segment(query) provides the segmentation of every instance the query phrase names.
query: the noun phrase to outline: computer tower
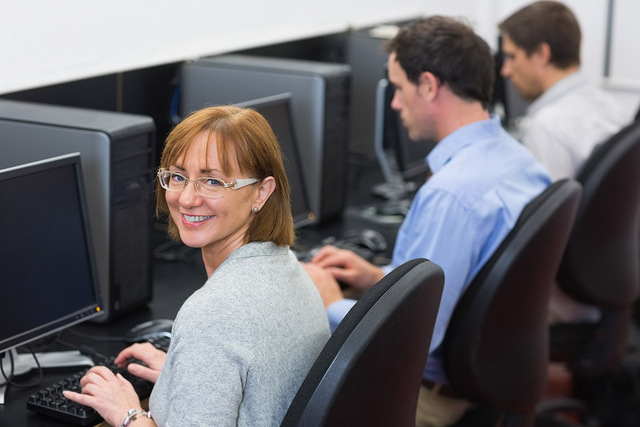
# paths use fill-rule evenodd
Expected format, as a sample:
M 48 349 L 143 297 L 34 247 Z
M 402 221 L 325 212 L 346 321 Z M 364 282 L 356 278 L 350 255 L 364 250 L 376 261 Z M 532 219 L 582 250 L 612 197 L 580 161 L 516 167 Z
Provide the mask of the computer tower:
M 385 34 L 378 34 L 374 29 L 368 28 L 351 31 L 347 37 L 346 62 L 351 66 L 352 70 L 351 101 L 354 106 L 351 116 L 350 127 L 350 149 L 353 153 L 371 156 L 374 152 L 374 138 L 376 123 L 376 94 L 378 82 L 386 76 L 386 66 L 388 55 L 383 49 L 383 45 L 391 39 Z
M 99 322 L 106 322 L 150 301 L 152 297 L 152 238 L 154 219 L 153 185 L 155 162 L 155 126 L 153 120 L 146 116 L 7 100 L 0 100 L 0 169 L 73 152 L 80 152 L 88 204 L 92 235 L 95 248 L 104 314 L 95 319 Z M 42 220 L 47 221 L 47 206 L 42 206 Z
M 312 209 L 317 215 L 319 223 L 341 215 L 346 202 L 349 125 L 350 66 L 342 64 L 284 58 L 233 54 L 206 58 L 183 64 L 181 71 L 181 116 L 208 105 L 233 104 L 287 92 L 292 93 L 292 104 L 293 118 L 300 145 L 301 160 L 304 168 L 305 180 Z

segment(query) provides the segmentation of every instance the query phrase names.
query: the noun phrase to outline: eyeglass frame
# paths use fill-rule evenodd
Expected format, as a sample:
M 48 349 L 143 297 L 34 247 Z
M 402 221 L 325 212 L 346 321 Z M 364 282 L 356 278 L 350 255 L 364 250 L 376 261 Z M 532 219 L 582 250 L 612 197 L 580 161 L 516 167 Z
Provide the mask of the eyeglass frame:
M 187 186 L 188 182 L 193 181 L 196 192 L 201 196 L 207 198 L 218 198 L 223 196 L 227 188 L 234 190 L 236 190 L 261 181 L 257 178 L 246 178 L 234 179 L 229 183 L 219 178 L 208 176 L 201 177 L 193 179 L 190 179 L 179 173 L 165 168 L 160 168 L 157 173 L 157 174 L 161 187 L 167 191 L 178 192 L 184 191 Z M 200 186 L 199 181 L 205 180 L 207 179 L 212 179 L 221 182 L 223 185 L 223 191 L 218 196 L 211 196 L 205 195 L 200 192 Z M 167 188 L 165 185 L 164 179 L 160 176 L 164 173 L 168 173 L 182 177 L 184 180 L 183 188 L 178 190 Z

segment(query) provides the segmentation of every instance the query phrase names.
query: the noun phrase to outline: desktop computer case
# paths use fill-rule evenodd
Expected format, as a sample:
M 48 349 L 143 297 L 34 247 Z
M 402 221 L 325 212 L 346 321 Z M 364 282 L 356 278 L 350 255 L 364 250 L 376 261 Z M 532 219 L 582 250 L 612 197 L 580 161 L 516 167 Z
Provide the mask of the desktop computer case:
M 105 314 L 96 318 L 96 322 L 106 322 L 150 301 L 152 297 L 152 249 L 155 200 L 153 196 L 153 186 L 155 162 L 155 125 L 150 117 L 145 116 L 6 100 L 0 100 L 0 169 L 72 152 L 80 152 L 101 290 L 102 303 Z M 43 220 L 46 220 L 46 207 L 43 207 Z
M 341 215 L 346 202 L 349 125 L 350 83 L 351 70 L 350 65 L 284 58 L 231 54 L 205 58 L 183 64 L 181 72 L 181 109 L 182 115 L 209 105 L 232 104 L 287 92 L 292 93 L 292 113 L 305 175 L 305 180 L 312 210 L 321 222 Z
M 383 45 L 390 39 L 371 35 L 371 29 L 363 29 L 350 32 L 347 36 L 346 62 L 352 67 L 351 103 L 359 107 L 353 109 L 351 116 L 350 137 L 350 143 L 351 151 L 358 154 L 369 155 L 374 155 L 374 138 L 376 126 L 376 94 L 378 82 L 386 76 L 386 66 L 388 54 L 383 50 Z

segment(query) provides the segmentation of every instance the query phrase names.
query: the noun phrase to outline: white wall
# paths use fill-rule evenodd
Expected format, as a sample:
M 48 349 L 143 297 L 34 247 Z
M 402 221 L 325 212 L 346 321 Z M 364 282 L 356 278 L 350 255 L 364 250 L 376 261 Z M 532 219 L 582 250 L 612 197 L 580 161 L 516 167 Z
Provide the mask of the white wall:
M 436 13 L 467 17 L 478 32 L 495 48 L 497 37 L 496 23 L 529 0 L 354 0 L 301 1 L 297 0 L 100 0 L 2 0 L 0 17 L 0 94 L 118 72 L 192 59 L 198 57 L 344 31 L 350 27 L 360 27 Z M 635 0 L 615 0 L 616 7 L 610 87 L 622 100 L 636 106 L 640 97 L 640 55 L 636 54 L 640 30 L 634 21 L 640 10 L 640 3 Z M 599 79 L 603 77 L 607 24 L 606 17 L 609 0 L 565 0 L 574 11 L 583 26 L 583 67 L 592 78 Z
M 358 27 L 381 23 L 390 20 L 406 19 L 423 14 L 427 0 L 397 0 L 391 3 L 386 0 L 331 0 L 311 1 L 289 0 L 67 0 L 3 0 L 0 12 L 0 94 L 79 79 L 190 59 L 202 56 L 344 31 L 351 26 Z M 473 0 L 458 0 L 449 4 L 470 5 Z M 451 11 L 451 5 L 438 8 L 445 12 Z

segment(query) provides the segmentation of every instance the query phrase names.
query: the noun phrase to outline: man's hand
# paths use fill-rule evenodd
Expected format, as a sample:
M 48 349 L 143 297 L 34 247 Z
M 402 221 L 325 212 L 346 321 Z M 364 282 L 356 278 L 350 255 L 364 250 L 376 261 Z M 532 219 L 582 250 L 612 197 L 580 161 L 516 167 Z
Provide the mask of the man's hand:
M 367 290 L 377 283 L 385 275 L 382 270 L 351 251 L 337 248 L 333 246 L 325 246 L 319 250 L 309 263 L 321 267 L 327 271 L 338 281 L 360 290 Z

